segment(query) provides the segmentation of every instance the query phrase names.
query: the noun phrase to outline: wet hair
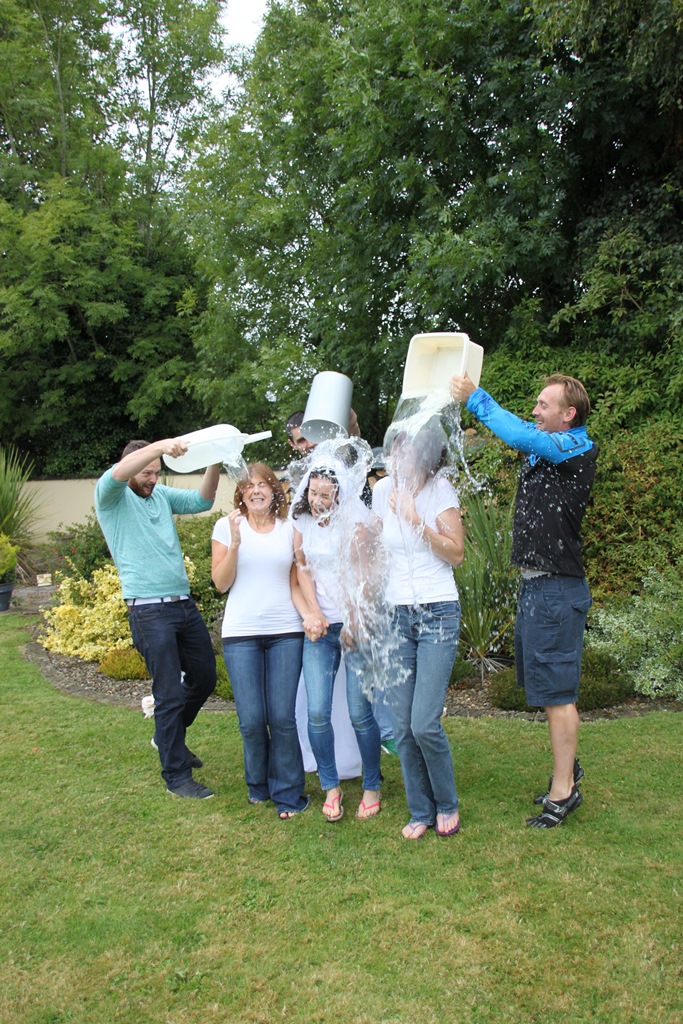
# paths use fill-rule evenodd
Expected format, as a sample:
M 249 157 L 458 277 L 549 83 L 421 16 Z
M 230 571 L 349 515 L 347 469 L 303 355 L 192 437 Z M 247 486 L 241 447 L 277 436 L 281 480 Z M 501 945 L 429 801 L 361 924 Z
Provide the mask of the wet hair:
M 244 500 L 244 491 L 251 480 L 252 475 L 260 475 L 272 489 L 272 496 L 268 511 L 274 518 L 287 519 L 287 502 L 284 490 L 281 483 L 271 468 L 263 463 L 254 463 L 247 466 L 248 476 L 246 480 L 241 480 L 237 483 L 234 494 L 234 507 L 240 511 L 244 516 L 248 516 L 248 510 Z
M 428 423 L 413 435 L 401 430 L 391 442 L 391 454 L 395 455 L 403 445 L 410 444 L 415 450 L 419 463 L 427 478 L 432 477 L 447 463 L 447 441 L 439 420 L 433 417 Z M 436 419 L 436 423 L 432 422 Z
M 298 410 L 290 415 L 285 424 L 285 427 L 288 435 L 291 439 L 293 428 L 300 428 L 300 427 L 304 419 L 305 413 L 303 410 Z
M 322 479 L 331 482 L 339 491 L 339 483 L 338 478 L 332 469 L 325 467 L 319 467 L 311 470 L 307 484 L 301 497 L 292 507 L 291 513 L 292 519 L 296 520 L 300 516 L 306 514 L 312 515 L 311 508 L 308 497 L 309 486 L 312 479 Z
M 121 454 L 121 459 L 122 459 L 133 452 L 137 451 L 149 446 L 152 442 L 138 439 L 129 441 L 124 448 Z
M 547 377 L 545 382 L 546 386 L 558 384 L 563 386 L 564 404 L 565 408 L 573 407 L 576 411 L 570 426 L 576 427 L 585 425 L 591 410 L 590 400 L 584 385 L 574 377 L 558 373 Z

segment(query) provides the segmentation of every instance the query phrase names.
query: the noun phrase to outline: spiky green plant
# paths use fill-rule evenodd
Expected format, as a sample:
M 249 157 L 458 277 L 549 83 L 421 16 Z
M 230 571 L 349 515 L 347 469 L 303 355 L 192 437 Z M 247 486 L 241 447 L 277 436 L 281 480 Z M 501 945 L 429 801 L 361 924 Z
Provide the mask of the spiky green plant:
M 40 507 L 36 495 L 27 491 L 24 486 L 30 478 L 33 470 L 33 462 L 10 445 L 4 448 L 0 447 L 0 529 L 12 542 L 21 548 L 29 543 L 33 529 L 40 516 Z
M 501 508 L 490 496 L 482 493 L 469 496 L 463 511 L 466 530 L 464 562 L 456 571 L 462 615 L 461 639 L 467 650 L 467 657 L 477 665 L 483 677 L 484 673 L 500 667 L 501 663 L 497 657 L 506 640 L 514 622 L 517 585 L 516 572 L 510 564 L 512 507 L 508 505 Z

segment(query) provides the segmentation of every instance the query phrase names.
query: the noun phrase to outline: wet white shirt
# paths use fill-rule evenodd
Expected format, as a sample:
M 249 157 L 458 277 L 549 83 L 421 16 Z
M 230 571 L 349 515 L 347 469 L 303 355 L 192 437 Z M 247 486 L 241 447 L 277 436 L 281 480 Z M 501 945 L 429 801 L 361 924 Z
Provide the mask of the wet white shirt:
M 392 480 L 388 477 L 378 481 L 373 490 L 373 510 L 383 522 L 382 539 L 389 556 L 389 577 L 386 594 L 388 601 L 393 605 L 409 605 L 458 600 L 458 594 L 452 566 L 439 557 L 422 538 L 421 531 L 398 517 L 391 509 L 389 503 L 392 487 Z M 429 528 L 437 530 L 437 517 L 448 509 L 457 509 L 459 505 L 457 494 L 450 482 L 441 476 L 428 480 L 415 499 L 416 512 Z

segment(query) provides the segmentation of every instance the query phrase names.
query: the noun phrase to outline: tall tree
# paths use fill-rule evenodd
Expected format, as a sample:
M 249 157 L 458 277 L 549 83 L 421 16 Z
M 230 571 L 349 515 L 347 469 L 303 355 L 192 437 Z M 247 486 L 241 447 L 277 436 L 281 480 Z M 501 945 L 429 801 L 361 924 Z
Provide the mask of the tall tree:
M 199 394 L 212 393 L 212 367 L 219 366 L 239 391 L 293 364 L 293 344 L 314 368 L 339 368 L 354 377 L 361 423 L 374 441 L 380 436 L 400 386 L 400 369 L 413 330 L 467 329 L 506 369 L 521 351 L 576 353 L 577 345 L 649 372 L 658 358 L 670 365 L 681 324 L 679 138 L 680 0 L 617 5 L 609 0 L 548 0 L 531 8 L 515 0 L 376 0 L 371 5 L 353 0 L 284 0 L 272 5 L 252 58 L 241 65 L 242 91 L 234 95 L 229 114 L 206 135 L 207 151 L 193 178 L 195 233 L 207 251 L 202 266 L 217 278 L 200 350 Z M 645 395 L 638 413 L 652 413 L 652 395 Z M 262 400 L 261 415 L 274 415 Z
M 51 0 L 10 0 L 12 8 L 2 26 L 3 61 L 0 71 L 0 138 L 3 142 L 0 209 L 0 432 L 32 455 L 41 471 L 51 473 L 95 472 L 132 433 L 169 433 L 197 426 L 199 411 L 189 396 L 185 378 L 193 357 L 192 329 L 206 290 L 195 272 L 175 194 L 179 187 L 178 146 L 183 131 L 189 135 L 205 94 L 207 76 L 221 59 L 216 44 L 219 7 L 212 3 L 157 3 L 147 37 L 139 24 L 141 5 L 58 3 Z M 146 106 L 136 91 L 140 74 L 154 88 Z
M 222 67 L 225 60 L 218 18 L 222 5 L 213 0 L 115 0 L 114 13 L 121 29 L 118 89 L 118 112 L 115 136 L 127 157 L 138 207 L 139 226 L 144 236 L 147 256 L 151 250 L 154 219 L 153 206 L 168 188 L 172 193 L 184 166 L 200 119 L 211 113 L 210 75 Z

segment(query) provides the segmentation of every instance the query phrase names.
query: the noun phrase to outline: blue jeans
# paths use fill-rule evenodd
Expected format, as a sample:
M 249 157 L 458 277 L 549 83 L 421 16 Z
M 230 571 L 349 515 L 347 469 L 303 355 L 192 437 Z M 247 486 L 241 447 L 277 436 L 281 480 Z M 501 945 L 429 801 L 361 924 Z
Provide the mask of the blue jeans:
M 331 722 L 332 699 L 335 679 L 341 658 L 340 636 L 342 623 L 330 624 L 326 635 L 314 642 L 304 639 L 303 668 L 308 707 L 308 732 L 310 744 L 317 763 L 322 789 L 327 790 L 340 786 L 334 752 L 334 734 Z M 380 790 L 380 732 L 372 711 L 372 705 L 362 692 L 358 661 L 353 652 L 346 652 L 344 656 L 346 672 L 346 684 L 348 708 L 363 763 L 364 789 L 369 790 Z
M 400 758 L 411 822 L 430 826 L 435 823 L 437 813 L 451 815 L 458 809 L 458 800 L 450 746 L 441 722 L 445 696 L 456 654 L 460 627 L 460 606 L 458 602 L 437 602 L 415 606 L 398 605 L 394 612 L 393 626 L 398 636 L 397 656 L 402 677 L 392 692 L 391 708 L 394 725 L 394 737 Z
M 303 796 L 305 776 L 295 717 L 295 701 L 301 670 L 303 639 L 302 633 L 244 639 L 235 642 L 223 641 L 224 658 L 232 686 L 243 741 L 245 776 L 250 800 L 259 801 L 272 799 L 279 812 L 300 811 L 307 805 Z
M 129 611 L 129 620 L 134 646 L 144 658 L 151 677 L 154 700 L 155 735 L 164 778 L 169 788 L 176 788 L 191 777 L 191 768 L 187 762 L 185 733 L 216 686 L 216 662 L 209 633 L 192 598 L 184 601 L 134 606 Z
M 373 713 L 379 728 L 382 741 L 393 739 L 393 723 L 387 693 L 385 689 L 375 689 L 373 693 Z

